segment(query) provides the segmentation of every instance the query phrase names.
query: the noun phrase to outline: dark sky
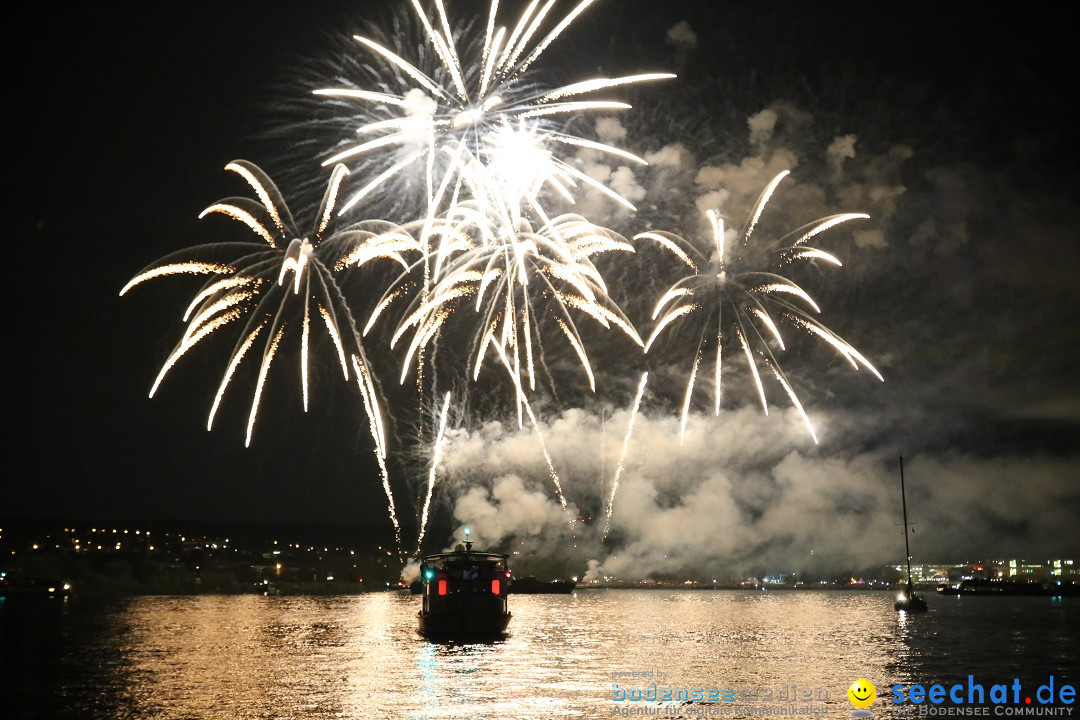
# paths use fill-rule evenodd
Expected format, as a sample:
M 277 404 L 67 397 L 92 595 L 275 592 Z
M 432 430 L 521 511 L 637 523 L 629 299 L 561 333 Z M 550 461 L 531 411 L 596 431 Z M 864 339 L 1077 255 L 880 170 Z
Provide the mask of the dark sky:
M 153 283 L 122 299 L 116 293 L 135 272 L 167 252 L 206 240 L 196 216 L 206 205 L 239 189 L 221 168 L 238 156 L 276 168 L 291 154 L 264 138 L 297 64 L 318 57 L 391 3 L 39 3 L 15 18 L 6 105 L 16 124 L 9 134 L 9 210 L 16 219 L 7 285 L 9 330 L 8 464 L 0 516 L 353 523 L 385 521 L 356 399 L 319 385 L 308 416 L 302 415 L 294 385 L 272 378 L 253 448 L 243 449 L 243 402 L 236 398 L 212 434 L 201 429 L 228 348 L 199 349 L 175 370 L 153 401 L 145 393 L 182 328 L 178 319 L 193 286 L 181 279 Z M 1075 489 L 1080 480 L 1077 310 L 1076 145 L 1067 109 L 1075 92 L 1066 24 L 1046 7 L 963 3 L 727 3 L 602 1 L 579 22 L 565 65 L 619 71 L 674 69 L 679 86 L 636 98 L 644 152 L 678 140 L 696 149 L 700 163 L 748 157 L 746 119 L 779 101 L 811 115 L 813 123 L 786 129 L 785 143 L 823 150 L 833 137 L 853 132 L 859 152 L 884 157 L 895 144 L 914 149 L 890 232 L 917 237 L 920 214 L 937 220 L 937 230 L 964 225 L 962 248 L 892 242 L 876 257 L 856 254 L 841 308 L 865 309 L 860 345 L 883 360 L 891 383 L 875 394 L 823 381 L 818 400 L 877 426 L 860 440 L 882 446 L 887 435 L 909 436 L 923 450 L 993 457 L 996 453 L 1052 459 L 1058 484 Z M 697 48 L 679 49 L 664 43 L 665 30 L 682 19 L 697 33 Z M 631 373 L 611 380 L 617 387 L 637 381 Z M 654 412 L 677 412 L 657 399 Z

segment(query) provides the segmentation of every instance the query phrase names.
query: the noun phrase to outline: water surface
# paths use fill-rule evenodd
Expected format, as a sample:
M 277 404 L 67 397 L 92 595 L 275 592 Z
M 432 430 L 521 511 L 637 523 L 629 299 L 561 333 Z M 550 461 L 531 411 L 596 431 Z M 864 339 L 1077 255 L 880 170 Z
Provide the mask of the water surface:
M 503 641 L 484 644 L 429 643 L 415 633 L 418 598 L 397 592 L 335 597 L 206 596 L 52 600 L 21 598 L 0 600 L 0 659 L 6 707 L 33 718 L 202 718 L 220 720 L 267 718 L 500 718 L 613 717 L 613 688 L 665 687 L 772 691 L 776 699 L 783 687 L 816 693 L 813 703 L 833 717 L 848 717 L 847 685 L 861 676 L 876 684 L 882 698 L 893 683 L 965 681 L 969 673 L 987 685 L 1018 677 L 1032 689 L 1052 675 L 1078 685 L 1077 649 L 1080 645 L 1080 604 L 1069 598 L 931 598 L 931 612 L 912 618 L 895 613 L 888 593 L 623 590 L 584 590 L 571 595 L 511 596 L 511 635 Z M 690 717 L 708 703 L 681 704 L 677 716 Z M 893 708 L 881 699 L 873 708 L 879 717 L 893 715 Z M 653 673 L 653 677 L 625 677 L 632 672 Z

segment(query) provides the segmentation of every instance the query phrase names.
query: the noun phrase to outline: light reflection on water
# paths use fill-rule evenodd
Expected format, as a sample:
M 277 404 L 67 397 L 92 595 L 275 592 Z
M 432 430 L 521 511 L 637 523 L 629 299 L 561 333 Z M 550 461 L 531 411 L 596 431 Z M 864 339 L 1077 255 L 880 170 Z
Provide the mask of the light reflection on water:
M 1078 603 L 1044 598 L 931 598 L 931 613 L 915 617 L 897 616 L 889 593 L 840 592 L 592 591 L 566 596 L 513 596 L 511 634 L 505 641 L 483 644 L 434 644 L 415 634 L 418 597 L 394 593 L 333 597 L 265 597 L 251 596 L 148 597 L 107 601 L 0 601 L 0 666 L 10 707 L 23 707 L 25 717 L 134 718 L 349 718 L 353 717 L 450 718 L 612 717 L 612 682 L 630 686 L 778 689 L 795 684 L 799 690 L 827 691 L 829 716 L 847 716 L 846 687 L 859 676 L 874 682 L 883 701 L 892 683 L 963 681 L 970 672 L 986 684 L 1018 677 L 1043 682 L 1050 673 L 1075 683 L 1080 632 Z M 613 679 L 612 673 L 655 670 L 667 677 Z M 879 717 L 891 715 L 887 701 L 873 707 Z

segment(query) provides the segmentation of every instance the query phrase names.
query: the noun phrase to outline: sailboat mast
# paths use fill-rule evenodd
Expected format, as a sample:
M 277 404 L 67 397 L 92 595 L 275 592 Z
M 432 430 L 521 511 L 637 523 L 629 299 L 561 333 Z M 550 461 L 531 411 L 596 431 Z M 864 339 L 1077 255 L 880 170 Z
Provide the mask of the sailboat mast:
M 904 484 L 903 459 L 900 455 L 900 471 L 901 479 L 902 501 L 904 529 L 905 543 L 905 552 L 907 567 L 908 583 L 909 589 L 912 585 L 912 576 L 911 572 L 910 551 L 908 535 L 908 522 L 906 508 L 906 494 Z

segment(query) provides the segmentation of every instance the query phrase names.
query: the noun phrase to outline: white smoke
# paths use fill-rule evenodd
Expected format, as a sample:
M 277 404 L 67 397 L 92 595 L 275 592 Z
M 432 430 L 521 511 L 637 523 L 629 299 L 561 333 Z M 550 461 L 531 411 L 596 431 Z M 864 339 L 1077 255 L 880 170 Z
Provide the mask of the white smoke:
M 631 168 L 627 166 L 620 166 L 610 175 L 610 188 L 632 203 L 639 202 L 645 198 L 646 192 L 644 188 L 638 183 Z
M 759 145 L 767 142 L 772 138 L 778 119 L 777 111 L 767 108 L 758 113 L 749 117 L 747 123 L 750 130 L 750 139 L 752 144 Z
M 777 408 L 767 417 L 750 407 L 720 414 L 691 416 L 685 443 L 679 447 L 677 419 L 671 415 L 639 415 L 612 518 L 613 549 L 604 550 L 599 542 L 600 522 L 579 525 L 570 533 L 530 430 L 489 425 L 477 433 L 459 430 L 446 450 L 447 466 L 470 477 L 455 490 L 454 515 L 487 542 L 542 552 L 541 538 L 562 538 L 549 553 L 576 564 L 565 571 L 576 574 L 588 567 L 589 577 L 605 576 L 631 580 L 651 577 L 708 578 L 757 569 L 795 571 L 875 568 L 899 561 L 903 554 L 895 449 L 849 452 L 830 431 L 830 422 L 817 419 L 824 445 L 817 447 L 806 436 L 796 412 Z M 1040 458 L 1001 457 L 986 459 L 961 454 L 917 455 L 906 459 L 909 511 L 917 528 L 913 551 L 926 562 L 1009 554 L 1020 546 L 1047 552 L 1058 550 L 1060 528 L 1067 526 L 1080 493 L 1069 481 L 1069 464 Z M 619 411 L 606 420 L 577 408 L 561 414 L 541 427 L 571 502 L 597 507 L 608 490 L 628 414 Z M 569 537 L 580 549 L 569 550 Z
M 735 211 L 741 208 L 749 209 L 758 195 L 769 182 L 782 171 L 794 169 L 798 164 L 798 158 L 790 151 L 784 148 L 778 148 L 767 153 L 767 157 L 753 156 L 745 158 L 738 163 L 724 163 L 718 166 L 702 166 L 695 176 L 695 184 L 708 192 L 698 196 L 696 203 L 699 209 L 719 208 L 727 212 Z M 788 182 L 784 190 L 785 196 L 789 196 L 797 182 Z
M 807 137 L 815 137 L 814 116 L 788 103 L 774 103 L 747 118 L 747 153 L 743 155 L 698 158 L 693 149 L 681 143 L 670 143 L 654 149 L 627 148 L 641 154 L 651 166 L 636 169 L 628 191 L 650 203 L 664 205 L 663 213 L 681 223 L 659 228 L 687 236 L 705 230 L 704 214 L 708 209 L 719 211 L 729 226 L 739 227 L 764 187 L 784 169 L 793 173 L 782 184 L 763 218 L 774 230 L 793 229 L 813 220 L 838 212 L 864 212 L 872 216 L 868 222 L 854 223 L 828 235 L 828 239 L 852 238 L 856 248 L 881 249 L 887 248 L 893 223 L 908 190 L 903 178 L 914 151 L 905 145 L 888 146 L 882 151 L 856 151 L 857 136 L 850 134 L 835 136 L 825 145 L 807 143 Z M 950 212 L 961 216 L 968 194 L 961 178 L 940 171 L 930 178 L 945 193 L 955 195 L 959 201 Z M 589 174 L 610 183 L 614 170 L 600 157 L 578 153 Z M 923 227 L 925 238 L 946 232 L 950 238 L 961 239 L 960 218 L 947 229 L 939 225 Z M 625 130 L 619 122 L 607 118 L 603 133 L 609 138 L 623 137 Z M 685 213 L 691 206 L 697 212 Z
M 650 165 L 657 166 L 665 166 L 679 168 L 684 166 L 689 167 L 693 162 L 693 157 L 682 143 L 675 143 L 662 147 L 659 151 L 655 152 L 646 153 L 644 158 Z
M 595 122 L 595 128 L 599 141 L 608 144 L 619 144 L 627 137 L 627 130 L 617 118 L 611 117 L 599 117 Z
M 856 136 L 852 134 L 836 137 L 833 142 L 829 145 L 826 151 L 826 156 L 829 164 L 835 172 L 840 172 L 843 167 L 844 161 L 855 157 L 855 150 Z
M 537 537 L 549 526 L 556 526 L 566 519 L 559 505 L 550 501 L 549 495 L 540 490 L 527 488 L 524 480 L 516 475 L 511 474 L 494 479 L 490 491 L 485 486 L 473 486 L 457 498 L 454 510 L 455 518 L 471 529 L 471 536 L 481 547 L 494 546 L 511 537 L 520 539 Z
M 666 30 L 666 39 L 668 44 L 685 49 L 694 49 L 697 45 L 697 35 L 686 20 L 682 20 Z
M 400 577 L 401 581 L 407 583 L 411 583 L 419 578 L 420 574 L 420 563 L 415 559 L 409 559 L 402 571 Z

